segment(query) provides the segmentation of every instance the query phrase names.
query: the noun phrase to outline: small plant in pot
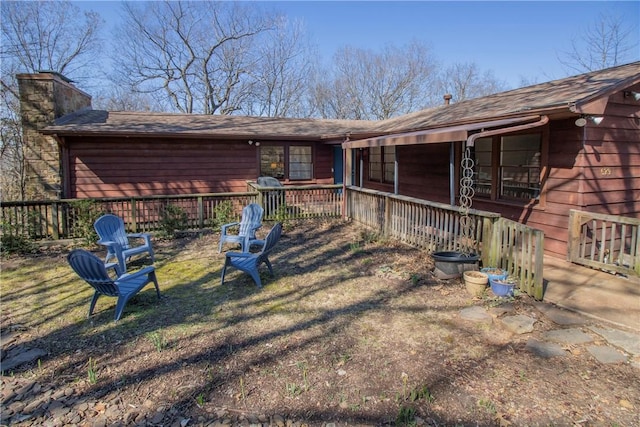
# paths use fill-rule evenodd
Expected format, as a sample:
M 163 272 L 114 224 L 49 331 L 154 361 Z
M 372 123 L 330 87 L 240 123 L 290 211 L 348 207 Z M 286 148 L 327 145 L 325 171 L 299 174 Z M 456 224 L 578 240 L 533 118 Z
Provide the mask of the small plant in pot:
M 506 280 L 508 276 L 508 274 L 506 270 L 496 267 L 486 267 L 481 269 L 481 273 L 482 272 L 488 275 L 489 279 Z
M 516 285 L 515 281 L 511 279 L 505 278 L 500 278 L 498 279 L 489 279 L 490 286 L 492 291 L 496 296 L 503 297 L 509 297 L 514 295 L 514 289 Z

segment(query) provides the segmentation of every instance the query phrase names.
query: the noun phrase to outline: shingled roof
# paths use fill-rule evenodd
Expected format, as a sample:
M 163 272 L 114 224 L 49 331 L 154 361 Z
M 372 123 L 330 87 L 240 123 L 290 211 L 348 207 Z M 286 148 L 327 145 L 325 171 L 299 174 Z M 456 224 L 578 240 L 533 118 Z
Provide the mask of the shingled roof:
M 572 115 L 576 113 L 594 113 L 598 111 L 583 111 L 592 108 L 591 103 L 624 88 L 640 83 L 640 61 L 630 64 L 588 73 L 482 97 L 412 113 L 380 122 L 377 129 L 389 133 L 399 133 L 492 120 L 535 115 Z
M 402 133 L 493 120 L 544 114 L 548 115 L 567 116 L 583 113 L 594 113 L 593 109 L 604 108 L 603 104 L 596 101 L 624 88 L 640 83 L 640 61 L 628 64 L 588 73 L 474 99 L 428 109 L 381 121 L 366 121 L 282 118 L 137 112 L 112 112 L 100 110 L 84 110 L 62 117 L 42 131 L 47 134 L 70 135 L 174 136 L 200 138 L 247 138 L 315 140 L 339 140 L 348 135 L 357 138 Z
M 65 135 L 97 135 L 176 136 L 200 138 L 204 137 L 215 138 L 271 138 L 294 139 L 343 139 L 349 132 L 356 132 L 367 135 L 377 123 L 370 121 L 304 119 L 215 115 L 157 113 L 145 112 L 133 112 L 94 110 L 89 109 L 65 116 L 57 120 L 54 125 L 46 127 L 42 133 Z

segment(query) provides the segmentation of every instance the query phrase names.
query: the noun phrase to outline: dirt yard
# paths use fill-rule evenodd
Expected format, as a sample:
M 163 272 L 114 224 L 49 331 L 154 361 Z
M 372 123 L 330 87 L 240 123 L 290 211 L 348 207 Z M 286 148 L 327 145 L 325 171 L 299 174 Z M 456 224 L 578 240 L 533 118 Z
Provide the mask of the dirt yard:
M 538 310 L 532 299 L 521 295 L 504 301 L 487 293 L 482 299 L 469 296 L 460 280 L 436 280 L 432 274 L 433 264 L 427 253 L 383 240 L 355 225 L 338 222 L 304 222 L 286 224 L 285 232 L 271 258 L 276 275 L 262 274 L 264 287 L 259 290 L 248 276 L 231 270 L 222 286 L 219 277 L 225 254 L 218 254 L 216 233 L 164 241 L 154 240 L 162 299 L 158 301 L 151 285 L 129 302 L 119 323 L 113 323 L 115 299 L 101 297 L 91 320 L 86 317 L 92 290 L 77 278 L 65 262 L 68 247 L 51 248 L 33 255 L 2 259 L 2 307 L 1 322 L 3 358 L 40 350 L 39 358 L 2 372 L 2 425 L 217 426 L 224 425 L 325 426 L 362 425 L 491 426 L 640 426 L 640 365 L 638 360 L 611 364 L 598 363 L 584 344 L 563 344 L 563 355 L 544 357 L 530 350 L 531 341 L 542 341 L 544 332 L 561 328 Z M 502 318 L 519 314 L 534 320 L 532 332 L 518 333 L 505 328 Z M 491 318 L 478 321 L 464 319 L 460 311 L 475 306 L 484 309 Z M 589 320 L 579 327 L 598 345 L 602 340 L 588 329 Z

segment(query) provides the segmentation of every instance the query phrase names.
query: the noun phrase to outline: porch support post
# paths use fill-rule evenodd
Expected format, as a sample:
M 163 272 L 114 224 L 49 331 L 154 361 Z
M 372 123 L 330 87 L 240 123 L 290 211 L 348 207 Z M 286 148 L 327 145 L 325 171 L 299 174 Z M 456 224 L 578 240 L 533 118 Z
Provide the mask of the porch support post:
M 342 209 L 342 218 L 347 219 L 351 214 L 351 212 L 348 212 L 349 200 L 350 193 L 347 191 L 347 187 L 352 186 L 354 173 L 353 167 L 354 165 L 353 161 L 354 149 L 348 148 L 343 148 L 343 176 Z
M 359 162 L 360 166 L 359 173 L 359 187 L 363 188 L 363 168 L 364 164 L 363 157 L 363 149 L 360 149 Z
M 346 148 L 348 149 L 343 149 L 344 155 L 345 156 L 343 174 L 344 172 L 343 181 L 346 186 L 353 186 L 353 149 Z
M 398 154 L 397 145 L 394 151 L 394 194 L 397 195 L 399 194 L 399 185 L 398 181 L 399 171 Z

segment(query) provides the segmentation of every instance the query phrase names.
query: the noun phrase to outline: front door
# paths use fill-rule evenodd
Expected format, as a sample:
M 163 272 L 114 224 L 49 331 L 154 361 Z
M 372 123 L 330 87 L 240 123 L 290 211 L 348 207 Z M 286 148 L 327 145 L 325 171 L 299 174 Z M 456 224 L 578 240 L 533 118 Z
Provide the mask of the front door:
M 343 151 L 341 145 L 334 146 L 333 164 L 333 168 L 334 184 L 343 184 Z

